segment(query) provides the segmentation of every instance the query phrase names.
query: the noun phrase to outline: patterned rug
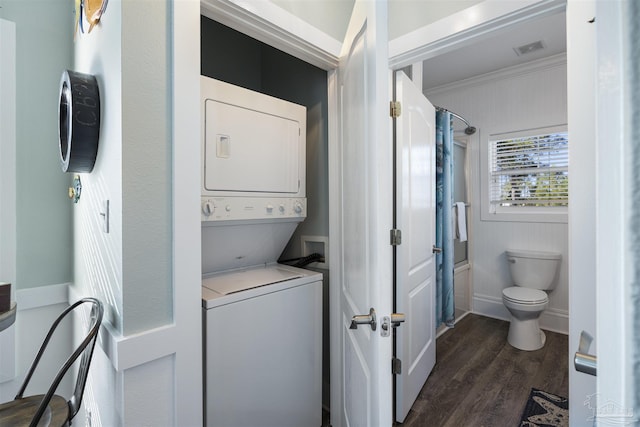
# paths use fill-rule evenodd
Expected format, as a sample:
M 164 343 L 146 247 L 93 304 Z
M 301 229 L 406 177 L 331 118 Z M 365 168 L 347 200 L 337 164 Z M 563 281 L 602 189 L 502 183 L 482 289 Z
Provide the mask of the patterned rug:
M 533 388 L 532 388 L 519 425 L 521 427 L 568 427 L 569 423 L 568 399 Z

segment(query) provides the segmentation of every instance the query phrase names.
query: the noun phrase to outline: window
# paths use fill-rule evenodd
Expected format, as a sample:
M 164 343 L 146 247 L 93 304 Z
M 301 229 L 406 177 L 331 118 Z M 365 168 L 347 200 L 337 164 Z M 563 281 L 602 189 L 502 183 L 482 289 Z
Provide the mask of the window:
M 487 206 L 488 213 L 500 216 L 505 213 L 501 218 L 484 218 L 489 219 L 532 221 L 566 221 L 566 214 L 569 201 L 568 148 L 568 134 L 565 126 L 489 135 L 487 143 L 488 165 L 486 176 L 487 191 L 483 201 Z M 507 214 L 514 215 L 508 219 Z M 530 216 L 524 219 L 524 215 Z

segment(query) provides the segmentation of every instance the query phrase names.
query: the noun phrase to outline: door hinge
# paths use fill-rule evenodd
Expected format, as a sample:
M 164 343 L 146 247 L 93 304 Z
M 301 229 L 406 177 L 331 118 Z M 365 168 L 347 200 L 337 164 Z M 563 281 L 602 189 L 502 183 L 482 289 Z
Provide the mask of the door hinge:
M 397 229 L 394 229 L 390 230 L 390 243 L 392 246 L 396 246 L 401 244 L 402 239 L 402 235 L 401 230 Z
M 393 359 L 392 357 L 392 374 L 399 375 L 401 374 L 402 368 L 402 364 L 400 359 L 394 357 Z
M 390 115 L 392 118 L 396 118 L 400 116 L 401 114 L 401 103 L 398 101 L 391 101 L 390 104 Z

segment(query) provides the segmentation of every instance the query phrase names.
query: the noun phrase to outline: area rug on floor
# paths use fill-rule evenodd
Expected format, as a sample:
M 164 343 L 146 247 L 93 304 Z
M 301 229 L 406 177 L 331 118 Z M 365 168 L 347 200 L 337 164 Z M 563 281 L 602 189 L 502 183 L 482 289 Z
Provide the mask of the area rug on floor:
M 532 388 L 519 425 L 521 427 L 568 427 L 569 422 L 568 400 L 562 397 L 533 388 Z

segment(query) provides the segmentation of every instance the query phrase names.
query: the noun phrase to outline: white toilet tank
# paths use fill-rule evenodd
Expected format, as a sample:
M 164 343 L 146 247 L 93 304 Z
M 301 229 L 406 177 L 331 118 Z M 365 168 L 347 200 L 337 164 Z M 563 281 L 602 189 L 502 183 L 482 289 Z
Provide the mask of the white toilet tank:
M 561 254 L 553 252 L 530 251 L 520 250 L 507 250 L 506 254 L 512 279 L 514 285 L 535 289 L 544 290 L 551 290 L 555 287 L 556 281 L 555 279 L 557 270 L 561 260 Z

